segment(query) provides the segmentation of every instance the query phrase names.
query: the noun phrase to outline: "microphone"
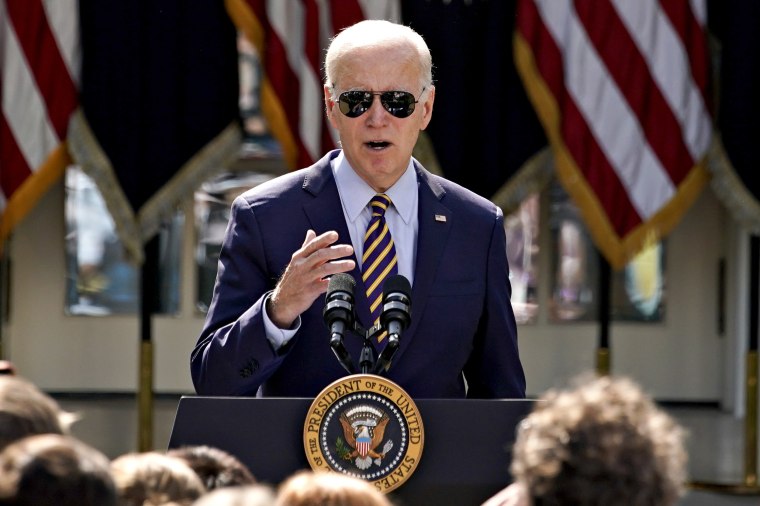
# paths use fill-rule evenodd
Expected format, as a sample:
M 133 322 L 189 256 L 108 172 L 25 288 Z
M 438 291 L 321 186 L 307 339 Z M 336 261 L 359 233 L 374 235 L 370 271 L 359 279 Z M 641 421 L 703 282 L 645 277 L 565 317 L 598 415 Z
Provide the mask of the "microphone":
M 338 360 L 349 374 L 355 374 L 356 370 L 352 360 L 343 342 L 343 335 L 347 328 L 351 328 L 354 322 L 354 289 L 356 282 L 352 276 L 345 273 L 337 273 L 330 278 L 325 298 L 325 306 L 323 310 L 323 318 L 330 331 L 330 346 Z
M 401 275 L 395 275 L 386 280 L 383 287 L 383 308 L 380 318 L 381 324 L 386 330 L 388 334 L 388 340 L 375 365 L 374 371 L 375 375 L 383 370 L 387 371 L 391 364 L 391 360 L 399 345 L 399 339 L 401 332 L 407 328 L 411 320 L 411 286 L 407 278 Z

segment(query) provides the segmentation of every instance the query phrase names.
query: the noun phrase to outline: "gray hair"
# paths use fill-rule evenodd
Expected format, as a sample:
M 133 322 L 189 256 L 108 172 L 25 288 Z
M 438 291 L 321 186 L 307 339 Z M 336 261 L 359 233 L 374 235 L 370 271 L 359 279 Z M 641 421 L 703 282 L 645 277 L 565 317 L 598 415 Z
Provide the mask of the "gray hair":
M 415 59 L 419 67 L 420 83 L 420 89 L 430 88 L 433 83 L 432 72 L 432 57 L 429 49 L 422 36 L 408 26 L 398 24 L 383 20 L 365 20 L 344 29 L 333 38 L 326 54 L 325 63 L 326 85 L 333 89 L 338 75 L 338 70 L 341 58 L 356 48 L 385 47 L 395 45 L 402 49 L 408 49 L 410 57 Z

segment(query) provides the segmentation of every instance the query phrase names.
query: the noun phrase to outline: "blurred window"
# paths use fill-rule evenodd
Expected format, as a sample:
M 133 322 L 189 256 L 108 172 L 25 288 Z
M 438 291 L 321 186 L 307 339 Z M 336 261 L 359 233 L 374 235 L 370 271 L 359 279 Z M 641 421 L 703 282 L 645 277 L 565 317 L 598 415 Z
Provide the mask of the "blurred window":
M 125 256 L 125 250 L 116 233 L 114 223 L 103 198 L 94 181 L 77 166 L 71 166 L 66 170 L 65 181 L 66 262 L 67 277 L 65 301 L 66 314 L 96 316 L 118 314 L 133 314 L 139 312 L 139 267 L 131 263 Z M 185 215 L 178 211 L 159 234 L 160 251 L 159 272 L 160 292 L 158 314 L 175 314 L 179 307 L 179 283 L 182 229 Z
M 245 191 L 272 178 L 273 174 L 245 172 L 224 173 L 203 183 L 195 193 L 194 208 L 197 241 L 195 252 L 197 278 L 196 307 L 202 312 L 206 312 L 210 304 L 217 271 L 219 255 L 230 214 L 231 204 L 236 197 Z
M 244 135 L 241 157 L 246 158 L 260 156 L 271 156 L 276 155 L 281 156 L 281 149 L 279 143 L 272 137 L 262 111 L 261 102 L 262 69 L 258 53 L 254 47 L 243 34 L 238 34 L 239 80 L 240 84 L 239 105 Z
M 507 254 L 510 271 L 510 282 L 512 291 L 511 300 L 517 324 L 526 324 L 535 323 L 538 312 L 538 273 L 540 214 L 540 194 L 533 194 L 522 202 L 518 209 L 505 217 L 504 224 L 506 234 Z
M 549 319 L 554 322 L 593 321 L 598 319 L 599 258 L 594 245 L 575 205 L 556 181 L 549 189 L 550 211 L 550 230 L 552 254 L 552 287 L 549 308 Z M 665 242 L 654 242 L 640 253 L 619 272 L 613 271 L 610 290 L 611 321 L 663 322 L 665 314 Z

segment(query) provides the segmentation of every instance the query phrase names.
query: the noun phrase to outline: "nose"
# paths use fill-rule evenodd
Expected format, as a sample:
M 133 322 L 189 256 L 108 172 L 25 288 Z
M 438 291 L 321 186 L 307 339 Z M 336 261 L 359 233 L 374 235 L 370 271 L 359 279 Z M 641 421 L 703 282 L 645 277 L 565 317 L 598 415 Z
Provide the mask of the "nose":
M 367 117 L 367 123 L 370 125 L 380 125 L 384 123 L 387 119 L 387 115 L 389 114 L 381 104 L 379 95 L 374 95 L 373 97 L 372 104 L 365 114 Z

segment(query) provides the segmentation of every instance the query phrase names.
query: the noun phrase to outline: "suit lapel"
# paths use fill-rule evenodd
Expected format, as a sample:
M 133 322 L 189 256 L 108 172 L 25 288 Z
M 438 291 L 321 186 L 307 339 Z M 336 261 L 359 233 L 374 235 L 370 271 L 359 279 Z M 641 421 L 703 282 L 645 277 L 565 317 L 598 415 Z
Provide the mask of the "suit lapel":
M 430 179 L 426 171 L 417 166 L 419 186 L 417 255 L 415 265 L 415 270 L 412 294 L 412 315 L 410 327 L 402 335 L 399 349 L 393 362 L 397 362 L 417 332 L 420 319 L 425 309 L 442 254 L 446 246 L 451 229 L 451 224 L 453 217 L 452 211 L 440 202 L 445 193 L 442 187 L 436 182 Z
M 329 153 L 307 171 L 303 188 L 315 197 L 304 204 L 304 210 L 312 227 L 318 235 L 330 230 L 336 230 L 339 235 L 338 243 L 351 244 L 351 238 L 346 223 L 340 198 L 330 165 L 330 161 L 339 151 L 334 151 Z M 349 274 L 355 279 L 357 283 L 354 295 L 355 300 L 356 316 L 360 323 L 366 327 L 371 317 L 360 270 L 354 253 L 352 257 L 356 266 Z

